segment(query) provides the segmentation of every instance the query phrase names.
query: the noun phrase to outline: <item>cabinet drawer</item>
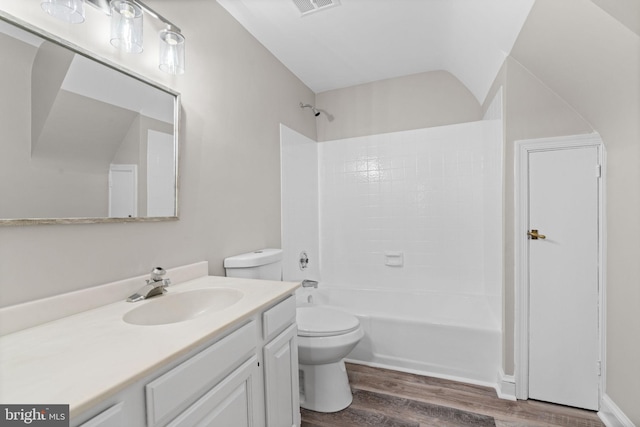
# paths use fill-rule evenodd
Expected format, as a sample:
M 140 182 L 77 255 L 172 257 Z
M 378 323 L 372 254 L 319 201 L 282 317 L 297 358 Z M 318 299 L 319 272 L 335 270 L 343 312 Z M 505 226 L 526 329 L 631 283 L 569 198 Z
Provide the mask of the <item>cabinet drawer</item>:
M 295 322 L 296 312 L 295 296 L 291 296 L 263 313 L 263 335 L 265 340 L 269 340 L 290 325 Z
M 121 427 L 126 424 L 124 423 L 123 410 L 123 402 L 120 402 L 87 421 L 79 427 Z
M 251 322 L 222 339 L 157 379 L 146 385 L 147 417 L 147 423 L 149 427 L 165 424 L 183 410 L 224 377 L 244 362 L 256 349 L 257 334 L 255 321 Z
M 257 420 L 254 410 L 256 395 L 256 377 L 259 372 L 257 356 L 253 356 L 228 376 L 170 423 L 167 427 L 219 426 L 245 427 L 254 425 Z

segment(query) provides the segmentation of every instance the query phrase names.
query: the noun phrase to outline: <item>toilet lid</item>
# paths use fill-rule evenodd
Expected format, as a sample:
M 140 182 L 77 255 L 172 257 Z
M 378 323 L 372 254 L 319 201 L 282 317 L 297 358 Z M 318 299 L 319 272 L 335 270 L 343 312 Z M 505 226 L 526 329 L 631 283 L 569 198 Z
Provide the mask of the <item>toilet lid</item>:
M 298 307 L 296 319 L 298 327 L 298 335 L 303 336 L 310 337 L 333 336 L 347 333 L 357 329 L 360 324 L 358 319 L 353 315 L 337 310 L 328 308 L 312 306 L 313 307 Z

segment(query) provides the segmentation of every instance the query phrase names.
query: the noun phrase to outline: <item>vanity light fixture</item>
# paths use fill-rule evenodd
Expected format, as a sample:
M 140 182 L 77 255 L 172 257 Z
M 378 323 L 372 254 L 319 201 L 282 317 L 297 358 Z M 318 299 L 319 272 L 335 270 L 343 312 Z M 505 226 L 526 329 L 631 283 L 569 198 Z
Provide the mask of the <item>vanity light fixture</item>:
M 175 31 L 170 27 L 160 32 L 159 66 L 162 71 L 175 75 L 183 74 L 185 69 L 185 39 L 180 32 Z
M 110 43 L 115 47 L 126 53 L 141 53 L 143 50 L 143 13 L 141 8 L 131 0 L 113 0 L 110 5 L 111 11 L 111 34 Z
M 141 53 L 143 49 L 143 17 L 145 13 L 164 23 L 167 27 L 159 33 L 159 67 L 162 71 L 175 75 L 183 74 L 185 70 L 185 38 L 177 26 L 138 0 L 45 0 L 41 0 L 41 8 L 51 15 L 69 23 L 82 23 L 84 19 L 83 1 L 88 3 L 101 10 L 106 14 L 111 16 L 111 32 L 110 41 L 113 46 L 127 53 Z
M 83 0 L 41 0 L 41 8 L 50 15 L 69 23 L 82 23 L 85 19 Z

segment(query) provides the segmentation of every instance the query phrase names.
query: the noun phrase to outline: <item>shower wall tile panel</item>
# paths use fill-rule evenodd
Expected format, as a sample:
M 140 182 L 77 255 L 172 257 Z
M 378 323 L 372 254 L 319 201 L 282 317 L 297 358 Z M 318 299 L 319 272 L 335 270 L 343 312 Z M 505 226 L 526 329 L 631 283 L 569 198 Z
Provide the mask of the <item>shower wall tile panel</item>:
M 499 137 L 500 121 L 490 120 L 465 124 L 330 141 L 319 144 L 320 236 L 323 281 L 337 287 L 438 291 L 483 294 L 487 292 L 485 279 L 498 280 L 501 273 L 500 253 L 501 183 L 501 141 Z M 404 267 L 390 267 L 385 265 L 385 251 L 404 252 Z
M 320 281 L 319 227 L 318 172 L 318 146 L 316 142 L 286 127 L 281 124 L 281 145 L 282 237 L 283 261 L 283 279 L 291 281 L 308 279 Z M 300 252 L 305 250 L 310 260 L 307 268 L 303 271 L 299 267 Z

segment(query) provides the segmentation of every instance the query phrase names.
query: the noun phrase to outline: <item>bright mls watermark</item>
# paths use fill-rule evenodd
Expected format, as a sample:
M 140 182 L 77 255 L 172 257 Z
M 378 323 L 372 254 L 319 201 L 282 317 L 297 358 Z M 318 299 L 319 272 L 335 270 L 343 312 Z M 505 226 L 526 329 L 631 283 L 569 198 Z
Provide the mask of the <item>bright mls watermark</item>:
M 69 427 L 69 405 L 52 404 L 50 405 L 28 405 L 6 404 L 0 404 L 0 427 L 26 426 L 43 427 Z

